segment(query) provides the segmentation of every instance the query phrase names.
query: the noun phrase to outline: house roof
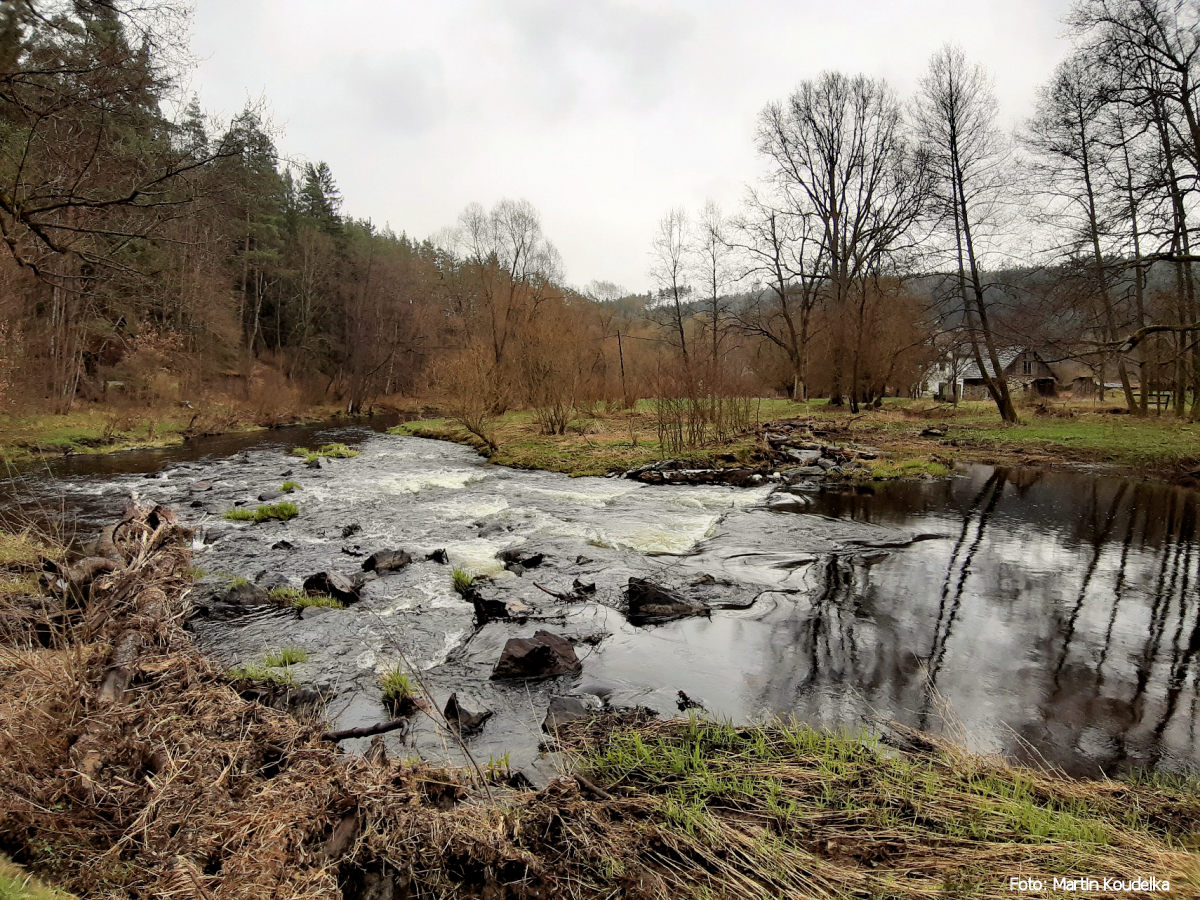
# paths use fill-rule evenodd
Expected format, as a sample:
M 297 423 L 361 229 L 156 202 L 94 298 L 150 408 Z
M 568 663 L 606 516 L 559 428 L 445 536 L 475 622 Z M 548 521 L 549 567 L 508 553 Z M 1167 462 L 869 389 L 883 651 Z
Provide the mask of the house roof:
M 1019 347 L 1015 348 L 1004 348 L 998 349 L 997 354 L 1002 371 L 1006 369 L 1014 360 L 1024 352 L 1025 348 Z M 981 375 L 977 363 L 971 362 L 965 368 L 961 377 L 965 379 L 980 379 Z M 984 358 L 985 366 L 990 366 L 990 361 L 985 354 Z M 988 367 L 988 373 L 994 377 L 995 373 Z

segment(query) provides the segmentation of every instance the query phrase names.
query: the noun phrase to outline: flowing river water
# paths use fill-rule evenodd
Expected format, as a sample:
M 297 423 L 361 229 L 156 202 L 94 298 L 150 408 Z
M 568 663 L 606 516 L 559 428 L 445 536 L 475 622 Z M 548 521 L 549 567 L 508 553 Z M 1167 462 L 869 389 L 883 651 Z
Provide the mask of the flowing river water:
M 1003 753 L 1088 776 L 1137 768 L 1194 769 L 1200 761 L 1195 719 L 1200 685 L 1200 561 L 1196 493 L 1151 482 L 1086 473 L 973 466 L 944 481 L 828 486 L 789 493 L 762 488 L 648 486 L 622 479 L 582 478 L 492 466 L 464 446 L 383 434 L 362 426 L 328 426 L 204 439 L 181 448 L 68 459 L 9 478 L 0 487 L 3 506 L 86 535 L 113 521 L 130 495 L 174 506 L 195 533 L 198 598 L 240 576 L 262 585 L 292 584 L 319 570 L 356 573 L 365 554 L 384 549 L 407 549 L 418 562 L 367 582 L 361 602 L 341 610 L 264 610 L 229 620 L 197 619 L 191 625 L 200 644 L 227 664 L 260 661 L 268 650 L 299 645 L 310 655 L 291 669 L 298 681 L 322 692 L 329 721 L 341 729 L 385 720 L 378 675 L 401 661 L 417 669 L 439 708 L 453 691 L 465 707 L 496 712 L 468 743 L 476 760 L 503 759 L 538 782 L 556 763 L 539 753 L 540 726 L 552 696 L 573 694 L 675 714 L 679 690 L 717 715 L 744 722 L 780 714 L 829 728 L 860 729 L 888 720 L 948 734 L 975 750 Z M 658 625 L 634 626 L 619 609 L 631 575 L 674 586 L 708 575 L 733 608 Z M 541 628 L 577 638 L 583 674 L 527 684 L 488 680 L 505 641 Z M 529 607 L 526 621 L 495 621 L 476 629 L 473 608 L 452 589 L 451 565 L 494 578 L 493 593 Z M 299 482 L 297 519 L 253 525 L 228 523 L 219 514 L 289 480 Z M 417 715 L 408 734 L 388 736 L 395 751 L 458 762 L 458 750 L 429 719 Z M 334 440 L 352 442 L 361 455 L 309 470 L 289 449 Z M 519 576 L 505 570 L 497 554 L 512 548 L 544 554 L 545 563 Z M 560 600 L 540 588 L 566 593 L 576 578 L 597 588 L 584 600 Z M 447 550 L 450 566 L 423 559 L 438 548 Z M 188 490 L 199 479 L 214 485 L 200 494 Z

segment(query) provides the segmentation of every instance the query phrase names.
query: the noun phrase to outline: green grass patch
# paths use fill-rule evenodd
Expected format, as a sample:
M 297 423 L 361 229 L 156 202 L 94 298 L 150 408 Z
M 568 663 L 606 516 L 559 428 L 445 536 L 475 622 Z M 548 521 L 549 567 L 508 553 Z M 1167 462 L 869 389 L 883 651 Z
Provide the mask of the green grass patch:
M 285 667 L 308 661 L 309 655 L 307 651 L 302 648 L 294 646 L 288 646 L 268 653 L 264 659 L 264 666 L 272 668 Z
M 1200 813 L 1193 795 L 1175 789 L 1168 800 L 1115 782 L 1074 780 L 969 754 L 946 744 L 922 754 L 899 754 L 865 734 L 831 734 L 793 723 L 738 726 L 695 718 L 612 730 L 607 736 L 567 746 L 577 768 L 601 788 L 647 801 L 646 816 L 667 826 L 666 844 L 703 858 L 721 858 L 725 848 L 738 848 L 740 871 L 766 873 L 771 890 L 760 896 L 804 896 L 815 865 L 828 858 L 835 865 L 822 871 L 835 880 L 846 875 L 861 896 L 921 896 L 947 886 L 986 887 L 985 896 L 1003 891 L 1009 871 L 1054 874 L 1135 872 L 1139 866 L 1172 878 L 1172 888 L 1195 861 L 1179 848 L 1193 846 Z M 912 879 L 897 894 L 885 871 L 890 867 Z M 990 859 L 990 870 L 983 872 L 973 860 Z M 907 861 L 926 858 L 920 872 Z M 839 874 L 837 865 L 857 864 Z M 905 849 L 899 858 L 888 847 Z
M 414 681 L 409 674 L 397 665 L 380 676 L 383 700 L 385 704 L 398 713 L 402 714 L 411 710 L 419 695 Z
M 0 856 L 0 900 L 71 900 L 75 895 L 49 887 L 26 872 L 19 866 L 4 857 Z
M 282 672 L 275 668 L 271 668 L 264 664 L 250 662 L 242 664 L 229 669 L 226 674 L 231 681 L 238 682 L 248 682 L 287 685 L 294 685 L 295 681 L 290 671 L 285 668 Z
M 756 405 L 758 422 L 800 417 L 828 430 L 831 444 L 852 442 L 879 447 L 890 457 L 859 477 L 881 479 L 942 476 L 955 461 L 1100 463 L 1165 473 L 1200 461 L 1200 424 L 1157 416 L 1142 418 L 1113 413 L 1089 403 L 1053 403 L 1043 406 L 1019 405 L 1020 425 L 1004 425 L 989 402 L 963 402 L 957 406 L 904 398 L 887 398 L 881 407 L 851 414 L 847 407 L 832 407 L 824 399 L 798 403 L 780 398 L 761 398 Z M 471 445 L 498 464 L 582 475 L 603 475 L 664 458 L 657 441 L 653 400 L 640 400 L 632 410 L 601 410 L 589 418 L 588 427 L 566 435 L 543 435 L 531 411 L 511 411 L 497 418 L 493 429 L 498 449 L 492 450 L 450 419 L 436 418 L 406 422 L 391 429 L 391 433 L 444 440 Z M 761 446 L 753 433 L 674 455 L 698 466 L 752 463 Z M 948 426 L 943 437 L 920 434 L 933 423 Z
M 352 458 L 359 455 L 358 451 L 352 449 L 343 443 L 327 443 L 314 450 L 303 447 L 293 448 L 293 454 L 304 458 L 306 462 L 312 462 L 320 458 L 341 459 Z
M 253 510 L 246 508 L 237 508 L 229 510 L 222 514 L 225 520 L 237 522 L 251 522 L 258 524 L 270 520 L 286 521 L 296 517 L 300 513 L 296 504 L 287 501 L 262 505 Z
M 45 556 L 56 557 L 61 556 L 61 551 L 56 550 L 27 531 L 15 532 L 0 531 L 0 569 L 17 569 L 34 568 L 38 566 L 41 558 Z
M 862 472 L 867 479 L 879 481 L 903 479 L 927 479 L 945 477 L 951 473 L 950 467 L 940 462 L 920 457 L 898 458 L 889 457 L 885 459 L 871 460 L 865 461 L 866 468 L 851 471 L 855 473 L 855 477 L 863 477 Z
M 322 594 L 311 594 L 301 589 L 286 587 L 279 587 L 268 590 L 268 598 L 273 602 L 279 605 L 300 608 L 317 607 L 321 608 L 342 609 L 344 605 L 341 600 Z
M 280 491 L 284 493 L 292 493 L 293 491 L 301 489 L 301 486 L 295 481 L 290 480 L 285 482 L 280 486 Z
M 456 566 L 452 572 L 452 579 L 453 589 L 461 595 L 466 593 L 473 581 L 473 576 L 465 570 Z

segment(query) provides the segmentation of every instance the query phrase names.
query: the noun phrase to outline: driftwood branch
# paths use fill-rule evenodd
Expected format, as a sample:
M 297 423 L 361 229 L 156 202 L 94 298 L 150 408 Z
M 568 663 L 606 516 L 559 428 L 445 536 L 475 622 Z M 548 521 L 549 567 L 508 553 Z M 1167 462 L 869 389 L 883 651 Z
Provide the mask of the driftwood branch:
M 320 738 L 325 741 L 336 742 L 346 739 L 364 737 L 380 734 L 406 727 L 408 723 L 407 718 L 397 718 L 392 720 L 372 725 L 327 732 Z

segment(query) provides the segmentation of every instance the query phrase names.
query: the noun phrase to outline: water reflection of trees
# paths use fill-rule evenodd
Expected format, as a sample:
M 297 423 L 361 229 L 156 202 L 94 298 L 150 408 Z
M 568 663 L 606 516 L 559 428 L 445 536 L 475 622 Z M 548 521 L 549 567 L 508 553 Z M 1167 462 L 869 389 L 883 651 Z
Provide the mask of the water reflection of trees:
M 1195 721 L 1200 693 L 1200 606 L 1195 596 L 1200 575 L 1197 494 L 1160 485 L 1110 478 L 998 469 L 981 479 L 956 481 L 954 502 L 944 504 L 941 522 L 957 510 L 949 544 L 920 545 L 897 551 L 916 557 L 905 566 L 882 563 L 876 570 L 848 555 L 834 555 L 820 564 L 808 607 L 802 604 L 772 632 L 770 652 L 779 663 L 761 701 L 772 709 L 814 710 L 833 701 L 866 712 L 853 693 L 920 727 L 936 727 L 935 706 L 943 694 L 953 709 L 956 699 L 979 694 L 979 673 L 1010 673 L 991 723 L 976 709 L 970 710 L 992 740 L 1078 771 L 1155 764 L 1163 755 L 1195 757 Z M 958 631 L 965 629 L 977 647 L 982 623 L 998 622 L 1025 658 L 966 660 Z M 926 584 L 939 588 L 935 596 L 913 595 L 920 568 L 936 557 L 938 568 Z M 856 518 L 870 518 L 871 496 L 858 494 L 838 502 Z M 1010 564 L 1019 575 L 1005 583 L 1002 567 Z

